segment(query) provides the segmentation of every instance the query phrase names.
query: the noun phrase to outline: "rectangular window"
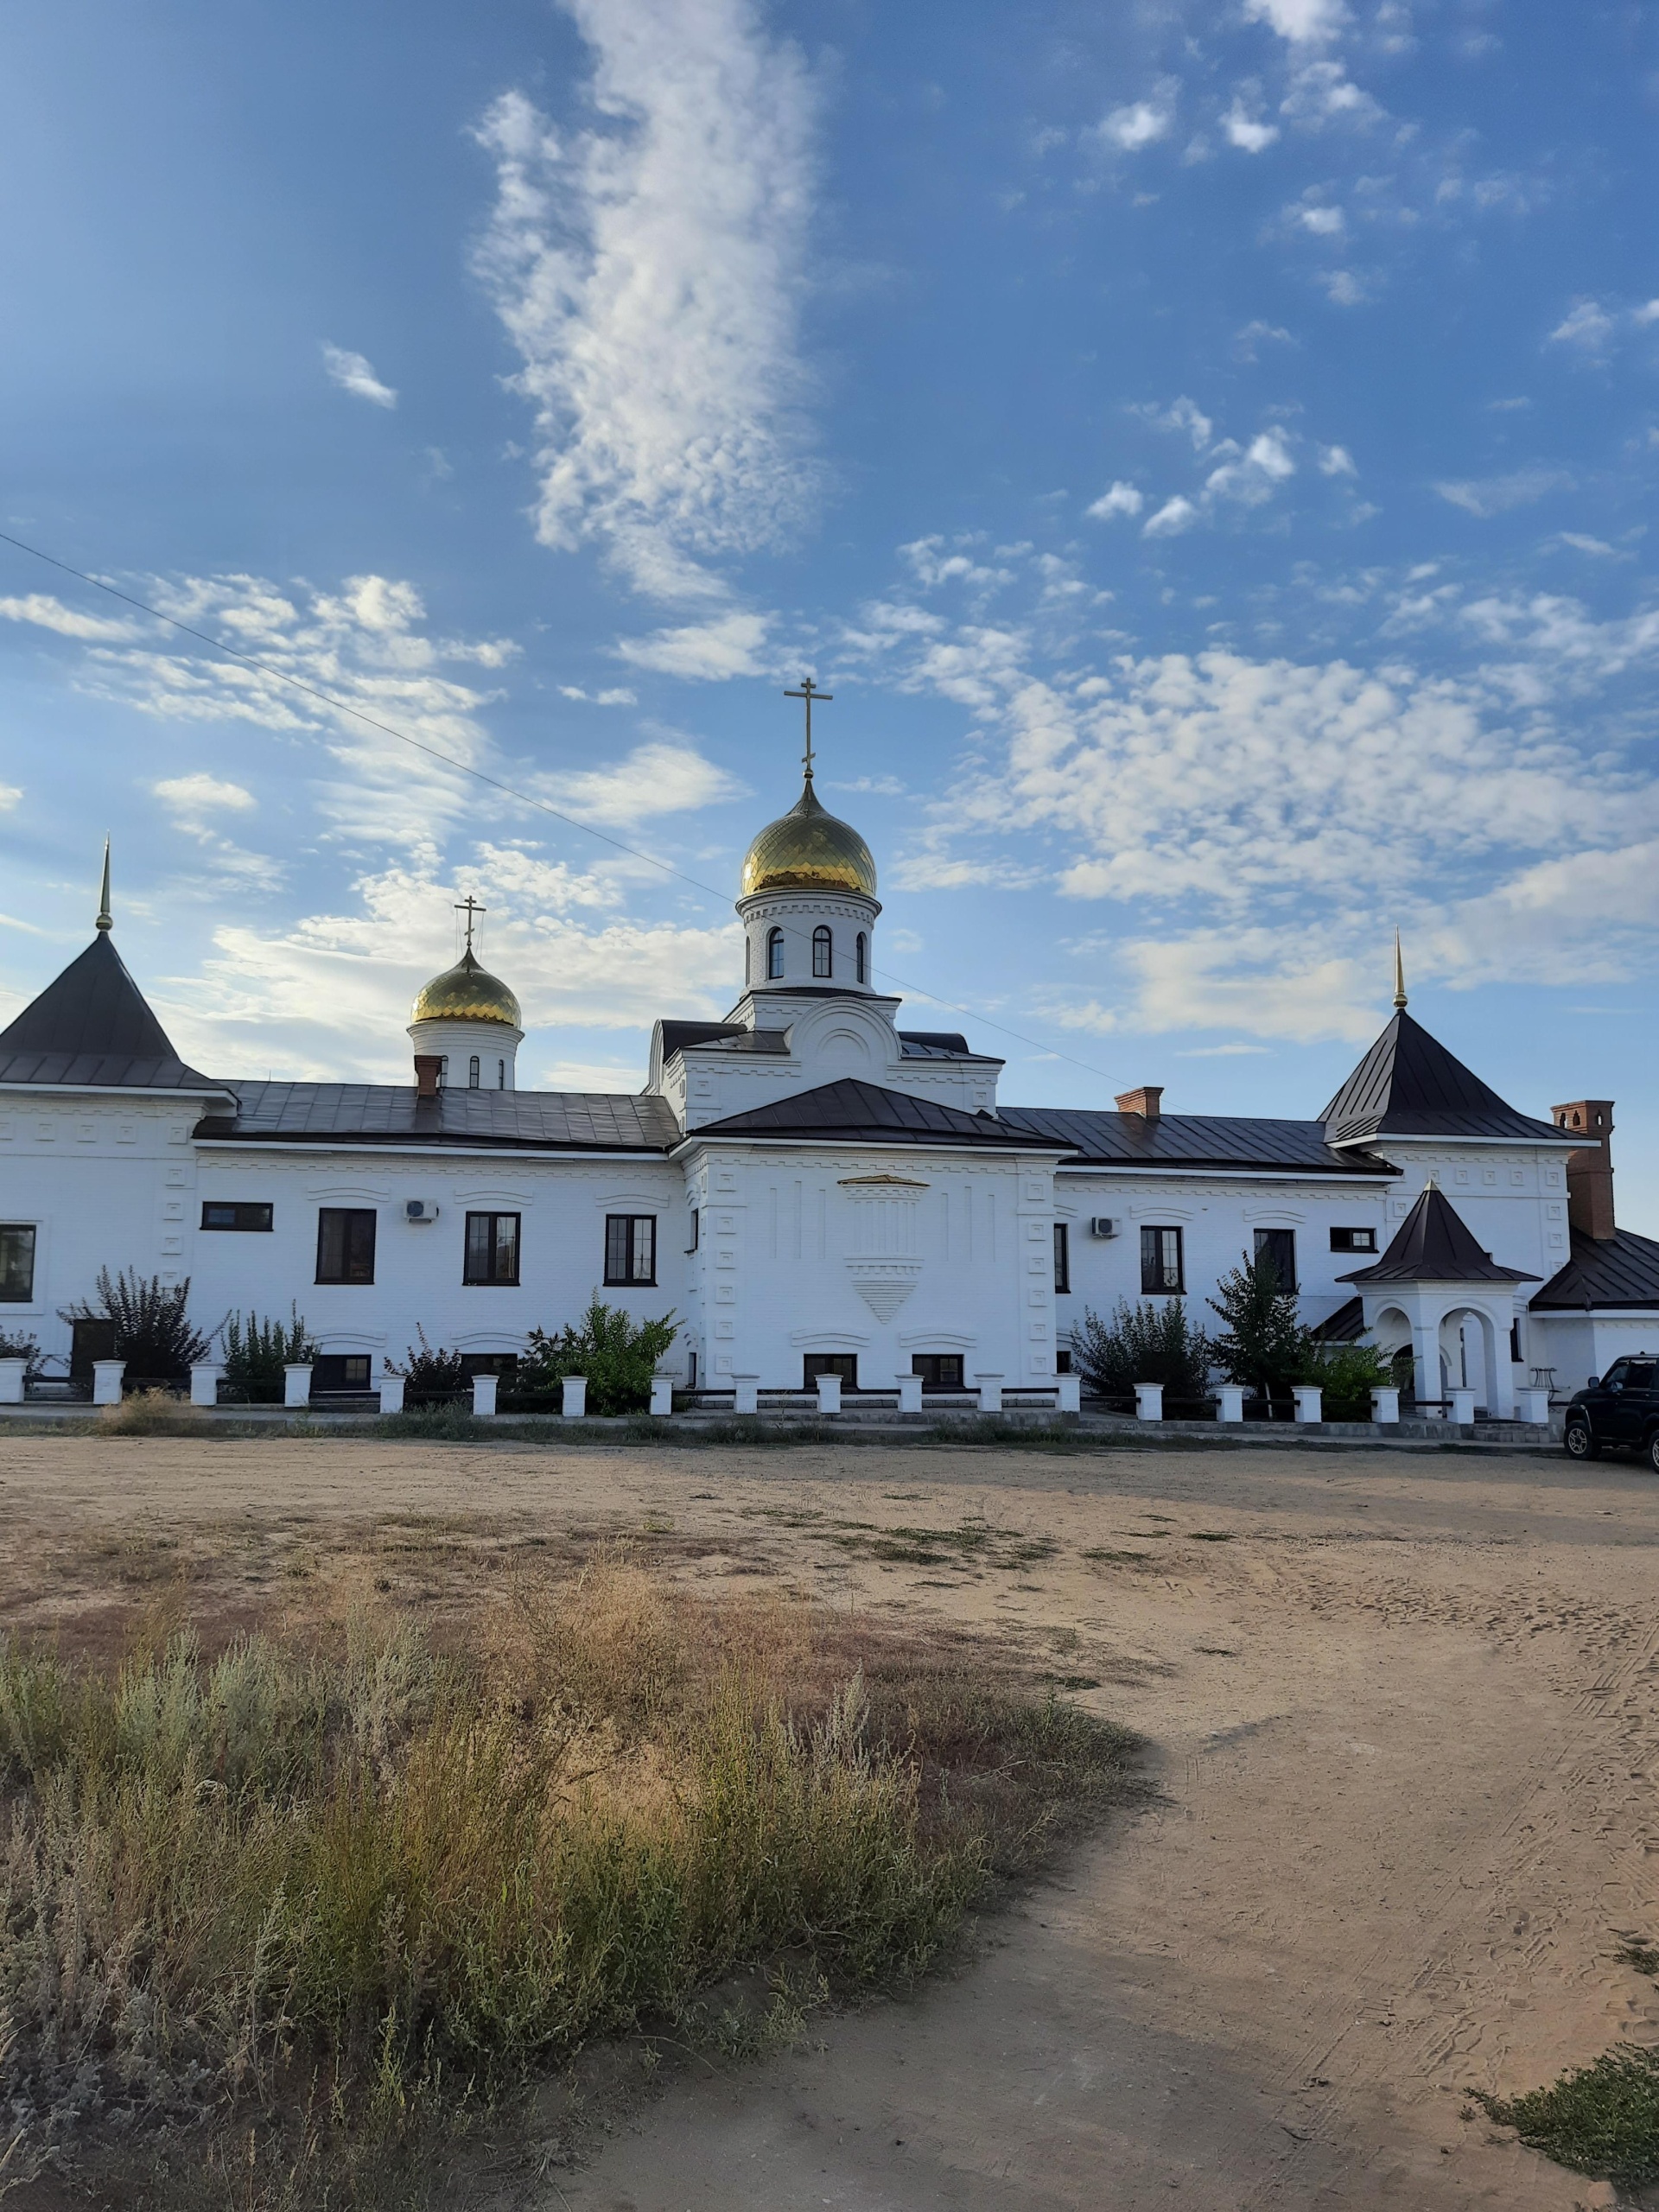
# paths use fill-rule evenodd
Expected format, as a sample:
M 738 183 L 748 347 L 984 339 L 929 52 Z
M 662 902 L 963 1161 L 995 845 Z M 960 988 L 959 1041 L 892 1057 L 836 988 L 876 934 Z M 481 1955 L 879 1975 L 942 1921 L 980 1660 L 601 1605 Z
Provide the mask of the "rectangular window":
M 1069 1275 L 1069 1224 L 1058 1221 L 1053 1226 L 1054 1287 L 1057 1294 L 1069 1294 L 1071 1287 Z
M 1072 1353 L 1069 1348 L 1060 1346 L 1056 1352 L 1056 1371 L 1061 1374 L 1070 1374 L 1072 1370 Z
M 1255 1233 L 1255 1252 L 1259 1262 L 1264 1256 L 1271 1261 L 1281 1292 L 1293 1292 L 1297 1289 L 1294 1231 L 1284 1229 L 1257 1229 Z
M 518 1277 L 518 1216 L 515 1213 L 469 1213 L 467 1217 L 467 1258 L 461 1278 L 463 1282 L 517 1283 Z
M 700 1247 L 700 1229 L 701 1208 L 691 1208 L 690 1213 L 690 1243 L 686 1249 L 688 1253 L 696 1252 Z
M 925 1391 L 960 1391 L 963 1387 L 963 1362 L 962 1354 L 918 1354 L 912 1357 L 912 1371 L 922 1378 Z
M 0 1301 L 26 1303 L 33 1300 L 37 1229 L 33 1224 L 0 1224 Z
M 312 1389 L 314 1395 L 368 1392 L 372 1386 L 372 1357 L 366 1354 L 318 1355 L 313 1361 Z
M 268 1203 L 205 1201 L 202 1205 L 200 1227 L 203 1230 L 267 1232 L 273 1229 L 273 1205 Z
M 857 1390 L 857 1357 L 855 1354 L 808 1354 L 804 1356 L 804 1389 L 812 1390 L 819 1376 L 838 1376 L 848 1389 Z
M 1149 1295 L 1179 1294 L 1184 1293 L 1183 1233 L 1179 1227 L 1143 1226 L 1141 1231 L 1141 1293 Z
M 1376 1249 L 1376 1232 L 1372 1227 L 1332 1227 L 1330 1231 L 1330 1250 L 1338 1253 L 1375 1253 Z
M 649 1286 L 656 1283 L 656 1216 L 608 1215 L 606 1218 L 605 1281 L 607 1286 Z
M 369 1284 L 373 1283 L 377 1215 L 375 1210 L 324 1208 L 319 1211 L 316 1281 L 320 1283 Z

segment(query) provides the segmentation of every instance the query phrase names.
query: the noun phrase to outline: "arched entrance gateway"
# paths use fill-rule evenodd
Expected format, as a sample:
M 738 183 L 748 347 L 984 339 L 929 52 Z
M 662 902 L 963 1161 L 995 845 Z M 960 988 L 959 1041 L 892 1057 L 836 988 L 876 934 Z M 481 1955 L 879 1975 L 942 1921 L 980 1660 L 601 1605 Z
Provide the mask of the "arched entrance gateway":
M 1362 1295 L 1364 1332 L 1384 1351 L 1410 1340 L 1419 1405 L 1444 1401 L 1453 1389 L 1476 1391 L 1478 1408 L 1497 1420 L 1513 1417 L 1513 1372 L 1508 1354 L 1511 1329 L 1520 1306 L 1519 1285 L 1540 1278 L 1493 1262 L 1431 1179 L 1378 1263 L 1338 1278 L 1354 1285 Z

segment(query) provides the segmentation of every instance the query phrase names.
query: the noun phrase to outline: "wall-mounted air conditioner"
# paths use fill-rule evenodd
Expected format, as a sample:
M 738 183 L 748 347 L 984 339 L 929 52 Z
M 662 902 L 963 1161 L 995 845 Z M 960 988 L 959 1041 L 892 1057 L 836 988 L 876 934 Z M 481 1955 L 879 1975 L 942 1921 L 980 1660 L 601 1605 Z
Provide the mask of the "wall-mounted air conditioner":
M 436 1219 L 440 1210 L 435 1205 L 429 1205 L 427 1202 L 417 1198 L 410 1198 L 406 1201 L 404 1210 L 406 1220 L 411 1224 L 423 1225 L 429 1224 Z
M 1088 1225 L 1089 1234 L 1093 1237 L 1105 1239 L 1115 1237 L 1119 1232 L 1119 1223 L 1116 1217 L 1095 1217 L 1089 1219 Z

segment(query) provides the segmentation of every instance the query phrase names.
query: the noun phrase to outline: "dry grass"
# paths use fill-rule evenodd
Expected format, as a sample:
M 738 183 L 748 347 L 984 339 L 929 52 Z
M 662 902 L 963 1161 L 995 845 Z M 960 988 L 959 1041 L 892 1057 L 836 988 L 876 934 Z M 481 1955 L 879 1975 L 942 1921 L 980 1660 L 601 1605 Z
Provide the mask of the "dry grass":
M 799 1601 L 698 1598 L 613 1554 L 574 1575 L 513 1566 L 460 1651 L 446 1654 L 386 1611 L 236 1635 L 215 1656 L 163 1605 L 114 1666 L 12 1644 L 0 1650 L 0 2000 L 7 2026 L 0 2089 L 32 2146 L 70 2161 L 116 2124 L 155 2145 L 155 2123 L 207 2122 L 206 2171 L 245 2133 L 253 2165 L 232 2194 L 249 2207 L 368 2202 L 390 2166 L 383 2148 L 480 2106 L 617 2031 L 697 2020 L 698 1993 L 745 1975 L 852 1993 L 925 1972 L 998 1879 L 1028 1869 L 1062 1831 L 1127 1786 L 1128 1745 L 1122 1733 L 1035 1691 L 978 1648 L 825 1617 Z

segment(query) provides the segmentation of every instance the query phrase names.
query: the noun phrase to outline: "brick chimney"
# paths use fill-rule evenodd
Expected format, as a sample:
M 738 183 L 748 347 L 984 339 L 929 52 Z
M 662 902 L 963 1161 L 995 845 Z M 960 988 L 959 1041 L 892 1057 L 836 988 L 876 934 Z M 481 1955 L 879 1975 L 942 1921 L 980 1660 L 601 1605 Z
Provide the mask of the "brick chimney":
M 435 1097 L 439 1095 L 442 1059 L 440 1055 L 416 1054 L 413 1057 L 418 1097 Z
M 1615 1235 L 1612 1164 L 1611 1159 L 1613 1101 L 1592 1099 L 1552 1107 L 1552 1119 L 1557 1128 L 1569 1134 L 1585 1133 L 1587 1148 L 1570 1153 L 1566 1162 L 1569 1221 L 1572 1228 L 1599 1241 L 1606 1241 Z
M 1163 1086 L 1142 1086 L 1116 1096 L 1115 1103 L 1118 1110 L 1122 1113 L 1140 1116 L 1149 1120 L 1160 1118 Z

